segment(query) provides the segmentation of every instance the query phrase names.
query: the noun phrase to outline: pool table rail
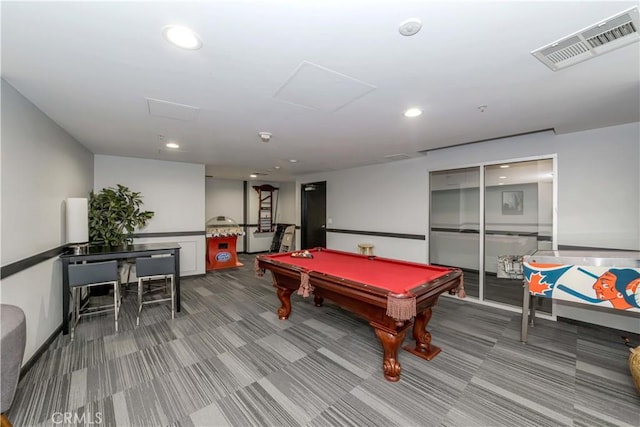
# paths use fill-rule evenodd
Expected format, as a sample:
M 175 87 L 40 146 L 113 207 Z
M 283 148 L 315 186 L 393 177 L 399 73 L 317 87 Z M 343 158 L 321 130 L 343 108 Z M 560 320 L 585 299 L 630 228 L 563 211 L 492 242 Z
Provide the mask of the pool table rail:
M 436 305 L 440 295 L 446 292 L 453 293 L 463 288 L 463 275 L 461 270 L 454 268 L 442 275 L 426 283 L 415 286 L 408 291 L 408 297 L 415 298 L 416 316 L 409 319 L 396 319 L 387 315 L 389 291 L 378 287 L 361 283 L 329 274 L 318 272 L 264 257 L 257 256 L 257 268 L 271 270 L 272 281 L 281 304 L 277 311 L 280 320 L 287 320 L 291 313 L 291 294 L 299 289 L 302 275 L 308 273 L 309 283 L 313 288 L 315 306 L 321 306 L 326 298 L 338 306 L 368 320 L 383 348 L 383 370 L 385 378 L 390 381 L 396 381 L 400 379 L 401 366 L 398 360 L 398 353 L 408 329 L 413 325 L 413 337 L 416 344 L 404 346 L 405 350 L 426 360 L 431 360 L 440 352 L 440 348 L 431 344 L 431 335 L 426 328 L 432 314 L 432 307 Z

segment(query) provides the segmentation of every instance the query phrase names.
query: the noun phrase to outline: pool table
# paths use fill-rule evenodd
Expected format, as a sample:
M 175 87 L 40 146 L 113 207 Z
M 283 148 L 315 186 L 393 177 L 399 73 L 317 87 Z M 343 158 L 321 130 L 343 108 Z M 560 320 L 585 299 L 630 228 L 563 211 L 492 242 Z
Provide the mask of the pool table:
M 257 275 L 263 275 L 266 269 L 271 271 L 274 286 L 281 304 L 277 312 L 281 320 L 287 319 L 291 312 L 290 296 L 295 290 L 303 297 L 313 293 L 315 306 L 321 306 L 325 297 L 347 310 L 368 320 L 383 348 L 383 369 L 385 378 L 390 381 L 400 380 L 401 365 L 398 360 L 398 351 L 409 327 L 413 326 L 414 345 L 405 346 L 404 349 L 426 360 L 431 360 L 441 349 L 431 344 L 431 334 L 425 329 L 432 315 L 432 309 L 443 292 L 454 293 L 458 290 L 463 297 L 463 276 L 460 269 L 435 266 L 315 247 L 307 251 L 312 257 L 307 258 L 299 256 L 300 251 L 257 256 L 255 266 Z

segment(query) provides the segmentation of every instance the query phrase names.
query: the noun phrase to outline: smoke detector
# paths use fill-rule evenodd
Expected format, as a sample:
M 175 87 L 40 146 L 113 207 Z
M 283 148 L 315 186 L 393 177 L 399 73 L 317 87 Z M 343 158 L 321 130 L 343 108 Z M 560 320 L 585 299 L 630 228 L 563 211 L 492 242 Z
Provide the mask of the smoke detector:
M 619 13 L 604 20 L 531 52 L 531 54 L 552 70 L 557 71 L 630 44 L 640 40 L 638 7 L 636 6 Z
M 272 136 L 272 133 L 268 132 L 259 132 L 258 135 L 259 135 L 262 142 L 269 142 Z
M 400 23 L 399 29 L 400 35 L 407 36 L 412 36 L 418 33 L 421 29 L 422 25 L 421 21 L 417 18 L 410 18 Z

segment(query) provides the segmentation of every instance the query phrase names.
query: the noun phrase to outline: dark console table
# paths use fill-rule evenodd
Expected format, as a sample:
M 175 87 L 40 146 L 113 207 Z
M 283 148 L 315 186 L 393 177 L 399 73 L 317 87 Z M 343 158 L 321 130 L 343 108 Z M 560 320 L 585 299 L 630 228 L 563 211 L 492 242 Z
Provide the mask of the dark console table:
M 70 297 L 68 277 L 68 266 L 72 263 L 98 261 L 103 261 L 127 259 L 163 254 L 169 254 L 174 256 L 175 263 L 176 311 L 180 311 L 181 306 L 180 299 L 180 262 L 179 258 L 180 250 L 180 245 L 176 243 L 150 243 L 146 244 L 138 244 L 122 246 L 89 246 L 86 252 L 81 254 L 69 253 L 61 255 L 63 278 L 62 284 L 63 302 L 63 313 L 62 326 L 64 335 L 69 334 L 69 315 Z

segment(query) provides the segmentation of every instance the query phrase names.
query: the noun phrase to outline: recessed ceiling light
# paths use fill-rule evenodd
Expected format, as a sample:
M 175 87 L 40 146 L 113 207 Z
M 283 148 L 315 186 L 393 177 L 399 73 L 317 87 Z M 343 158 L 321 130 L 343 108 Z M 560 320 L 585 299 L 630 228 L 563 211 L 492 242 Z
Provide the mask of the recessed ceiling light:
M 499 176 L 499 179 L 505 179 L 508 177 L 506 176 Z
M 499 181 L 498 185 L 504 185 L 504 183 L 500 182 Z
M 503 169 L 511 167 L 509 166 L 511 165 L 506 165 L 506 164 L 504 165 L 500 165 L 500 168 L 504 168 Z
M 281 167 L 282 166 L 274 166 L 274 169 L 279 170 Z
M 196 33 L 189 29 L 188 28 L 174 25 L 168 25 L 163 28 L 163 35 L 168 41 L 177 46 L 186 49 L 194 50 L 202 48 L 202 42 Z
M 416 117 L 421 115 L 422 114 L 422 110 L 418 108 L 410 108 L 404 112 L 404 116 L 407 117 Z
M 174 149 L 176 149 L 180 147 L 179 144 L 172 142 L 166 144 L 166 147 Z
M 291 163 L 295 163 L 298 161 L 295 159 L 290 159 L 289 162 Z
M 250 174 L 249 176 L 252 178 L 256 178 L 258 176 L 255 174 Z

